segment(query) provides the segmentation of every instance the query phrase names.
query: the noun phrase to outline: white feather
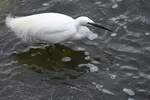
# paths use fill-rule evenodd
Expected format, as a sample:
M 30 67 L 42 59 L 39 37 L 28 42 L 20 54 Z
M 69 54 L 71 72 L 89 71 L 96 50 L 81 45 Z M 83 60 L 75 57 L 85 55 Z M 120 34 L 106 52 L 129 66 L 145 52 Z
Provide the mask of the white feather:
M 83 23 L 81 22 L 90 21 L 87 17 L 85 18 L 80 18 L 74 19 L 71 17 L 63 14 L 55 13 L 44 13 L 42 14 L 38 14 L 22 17 L 14 17 L 8 16 L 6 19 L 6 24 L 17 36 L 17 37 L 21 38 L 25 41 L 30 42 L 28 41 L 34 42 L 38 40 L 42 41 L 46 41 L 50 43 L 57 43 L 69 40 L 75 40 L 87 37 L 87 34 L 90 34 L 91 32 L 87 27 L 82 25 Z

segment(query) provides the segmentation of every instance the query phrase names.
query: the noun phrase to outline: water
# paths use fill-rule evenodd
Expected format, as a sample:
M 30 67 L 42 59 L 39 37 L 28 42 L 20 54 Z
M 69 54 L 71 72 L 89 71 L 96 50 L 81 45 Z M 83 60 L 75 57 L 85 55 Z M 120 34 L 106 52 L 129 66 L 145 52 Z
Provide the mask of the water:
M 0 70 L 0 100 L 150 100 L 150 63 L 149 61 L 150 57 L 150 15 L 149 11 L 150 9 L 150 0 L 1 0 L 0 3 Z M 43 12 L 59 12 L 75 17 L 83 15 L 87 16 L 96 21 L 103 24 L 112 29 L 117 33 L 111 34 L 104 31 L 92 28 L 93 31 L 99 35 L 98 39 L 91 41 L 84 39 L 84 40 L 62 45 L 57 45 L 54 47 L 46 45 L 33 46 L 22 42 L 21 40 L 16 38 L 12 32 L 6 28 L 4 21 L 7 14 L 11 13 L 18 16 L 34 14 Z

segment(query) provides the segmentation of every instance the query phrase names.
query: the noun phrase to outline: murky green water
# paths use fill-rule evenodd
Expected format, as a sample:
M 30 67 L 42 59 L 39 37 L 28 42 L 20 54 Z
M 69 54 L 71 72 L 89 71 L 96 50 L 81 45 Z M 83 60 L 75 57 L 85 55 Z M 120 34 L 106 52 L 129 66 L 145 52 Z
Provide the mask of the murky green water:
M 150 0 L 1 0 L 0 3 L 0 100 L 149 100 L 150 98 L 150 27 Z M 111 34 L 104 31 L 103 30 L 93 29 L 92 30 L 99 35 L 98 39 L 91 41 L 85 39 L 83 40 L 71 43 L 67 43 L 63 45 L 50 46 L 46 45 L 33 46 L 23 42 L 15 37 L 15 36 L 4 24 L 5 17 L 10 13 L 13 15 L 20 16 L 33 14 L 42 12 L 57 12 L 66 14 L 74 17 L 83 16 L 81 15 L 87 16 L 94 20 L 107 26 L 114 30 L 118 34 Z

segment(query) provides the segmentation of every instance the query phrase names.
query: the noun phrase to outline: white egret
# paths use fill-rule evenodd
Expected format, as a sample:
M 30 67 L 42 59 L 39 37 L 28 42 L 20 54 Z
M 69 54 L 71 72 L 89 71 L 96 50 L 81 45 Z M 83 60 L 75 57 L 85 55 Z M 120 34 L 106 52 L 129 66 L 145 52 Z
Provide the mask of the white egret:
M 76 40 L 81 39 L 86 37 L 92 40 L 93 38 L 94 40 L 97 36 L 97 34 L 95 34 L 89 30 L 87 26 L 90 25 L 104 29 L 112 32 L 112 31 L 98 24 L 97 24 L 89 18 L 84 16 L 74 19 L 71 17 L 63 14 L 55 13 L 44 13 L 40 14 L 37 14 L 28 16 L 20 17 L 14 17 L 8 16 L 6 19 L 6 24 L 17 36 L 17 37 L 21 38 L 25 41 L 30 42 L 34 42 L 45 41 L 49 43 L 60 43 L 66 41 L 72 40 Z

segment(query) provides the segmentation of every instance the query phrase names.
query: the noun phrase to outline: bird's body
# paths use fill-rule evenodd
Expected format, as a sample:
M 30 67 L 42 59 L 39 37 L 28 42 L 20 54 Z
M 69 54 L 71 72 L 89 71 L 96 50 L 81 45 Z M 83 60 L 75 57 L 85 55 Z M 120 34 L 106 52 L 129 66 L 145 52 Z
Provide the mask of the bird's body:
M 97 35 L 92 32 L 84 25 L 82 24 L 85 24 L 83 20 L 87 17 L 80 17 L 76 19 L 74 19 L 71 17 L 63 14 L 55 13 L 41 13 L 43 14 L 38 14 L 22 17 L 15 17 L 15 18 L 8 16 L 6 19 L 6 24 L 17 36 L 17 37 L 21 38 L 25 41 L 30 42 L 45 41 L 49 43 L 58 43 L 63 42 L 69 40 L 76 40 L 87 37 L 90 39 L 93 39 L 97 37 Z M 88 18 L 86 19 L 88 20 L 91 21 Z

